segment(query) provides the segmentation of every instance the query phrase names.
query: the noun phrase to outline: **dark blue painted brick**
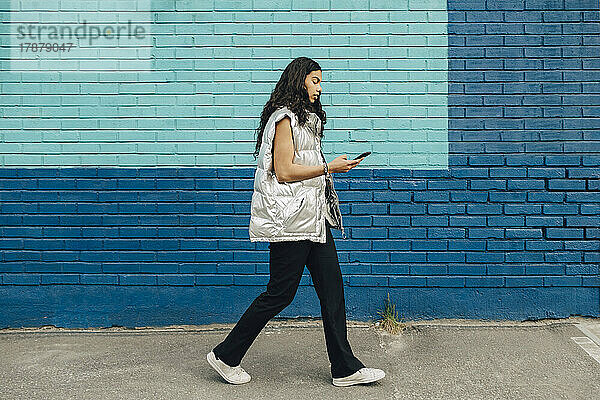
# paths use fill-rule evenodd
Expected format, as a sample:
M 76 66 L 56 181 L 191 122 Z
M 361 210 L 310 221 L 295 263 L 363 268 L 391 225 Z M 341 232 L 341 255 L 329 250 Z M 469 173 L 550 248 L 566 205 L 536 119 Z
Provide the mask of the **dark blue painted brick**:
M 118 285 L 118 275 L 113 275 L 102 273 L 103 274 L 97 273 L 99 274 L 80 274 L 80 283 L 84 285 L 95 285 L 99 284 L 110 285 Z
M 467 204 L 467 214 L 501 214 L 503 206 L 500 204 Z
M 504 277 L 465 277 L 465 287 L 504 287 Z
M 407 202 L 411 202 L 411 192 L 388 191 L 384 192 L 378 191 L 374 191 L 372 194 L 372 200 L 378 202 L 389 202 L 391 207 L 398 203 Z M 344 199 L 344 201 L 364 201 L 371 200 L 371 198 L 366 199 L 362 198 L 354 200 L 351 198 L 356 196 L 352 196 Z
M 481 264 L 466 265 L 464 264 L 451 264 L 448 268 L 449 275 L 485 275 L 486 271 L 486 266 Z
M 407 216 L 395 216 L 388 215 L 384 216 L 372 216 L 372 226 L 391 226 L 395 227 L 400 226 L 411 226 L 411 220 L 410 222 L 411 217 Z
M 427 210 L 429 214 L 442 214 L 446 215 L 453 214 L 465 214 L 466 204 L 427 204 Z M 414 212 L 410 214 L 415 214 Z
M 268 283 L 269 279 L 269 275 L 234 275 L 233 278 L 234 285 L 239 286 L 264 286 Z
M 477 226 L 486 226 L 486 216 L 449 216 L 449 226 L 462 226 L 466 227 Z
M 487 202 L 488 198 L 488 192 L 480 192 L 466 191 L 464 192 L 450 192 L 451 198 L 449 199 L 453 202 Z
M 387 228 L 351 228 L 351 232 L 352 238 L 370 238 L 368 239 L 387 238 Z
M 353 275 L 349 277 L 349 286 L 388 286 L 388 276 L 374 276 L 376 275 L 366 276 Z
M 409 250 L 411 246 L 411 240 L 390 239 L 390 240 L 383 239 L 372 242 L 372 249 L 381 251 L 382 250 Z M 370 249 L 371 243 L 363 243 L 363 249 Z M 337 242 L 335 247 L 340 248 Z
M 388 180 L 367 181 L 369 180 L 359 180 L 355 181 L 349 181 L 349 190 L 383 190 L 388 188 Z
M 445 191 L 428 191 L 424 192 L 415 192 L 413 195 L 415 202 L 448 202 L 450 199 L 450 193 Z
M 525 275 L 525 268 L 523 265 L 499 264 L 488 264 L 487 267 L 487 275 Z
M 189 168 L 183 167 L 185 168 L 177 168 L 177 177 L 217 177 L 217 168 Z M 236 169 L 236 174 L 241 174 L 243 169 L 239 168 L 241 169 Z
M 526 216 L 526 221 L 525 226 L 563 226 L 563 217 L 538 216 Z
M 447 268 L 442 265 L 410 265 L 410 271 L 411 275 L 447 275 Z
M 351 206 L 352 214 L 368 214 L 366 215 L 375 214 L 388 214 L 388 204 L 352 204 Z
M 422 287 L 426 286 L 426 277 L 408 276 L 390 276 L 389 281 L 389 286 L 395 286 L 416 287 Z
M 389 180 L 389 188 L 392 190 L 425 190 L 427 187 L 427 182 L 423 180 L 401 180 L 403 181 L 395 180 Z
M 462 228 L 437 228 L 433 227 L 428 229 L 428 238 L 462 238 L 466 237 L 466 229 Z
M 582 239 L 584 236 L 584 230 L 579 228 L 559 228 L 548 227 L 546 230 L 546 237 L 549 239 Z
M 8 285 L 39 285 L 41 281 L 41 274 L 29 274 L 31 273 L 23 274 L 16 274 L 4 273 L 3 276 L 3 284 Z
M 195 279 L 193 275 L 182 275 L 166 274 L 164 275 L 158 275 L 158 285 L 184 286 L 193 286 L 195 282 Z
M 582 277 L 582 286 L 600 287 L 600 277 L 596 276 L 591 276 L 589 277 L 586 276 Z
M 157 275 L 129 274 L 119 274 L 119 285 L 157 285 Z
M 543 277 L 539 276 L 540 277 L 530 276 L 532 277 L 512 276 L 508 276 L 504 278 L 506 287 L 530 287 L 543 286 Z
M 404 275 L 409 273 L 409 265 L 407 264 L 385 263 L 387 264 L 373 264 L 371 267 L 371 274 L 379 274 L 390 275 L 390 280 L 393 275 Z
M 403 262 L 409 263 L 412 262 L 426 262 L 427 253 L 421 252 L 412 251 L 410 252 L 391 252 L 390 255 L 391 256 L 390 261 L 394 263 Z
M 195 285 L 207 285 L 211 286 L 222 285 L 233 285 L 233 276 L 231 275 L 220 274 L 216 275 L 201 275 L 195 275 Z
M 537 214 L 537 215 L 541 214 L 542 209 L 542 205 L 536 204 L 504 204 L 504 213 L 508 215 L 515 214 L 529 214 L 527 215 Z
M 433 276 L 426 278 L 427 286 L 430 287 L 465 287 L 465 277 L 451 277 Z
M 544 286 L 582 286 L 582 277 L 578 276 L 543 276 L 544 282 Z
M 466 240 L 453 240 L 449 242 L 448 246 L 448 250 L 453 251 L 458 251 L 456 250 L 465 251 L 480 251 L 485 250 L 486 245 L 486 241 L 481 240 L 464 239 Z

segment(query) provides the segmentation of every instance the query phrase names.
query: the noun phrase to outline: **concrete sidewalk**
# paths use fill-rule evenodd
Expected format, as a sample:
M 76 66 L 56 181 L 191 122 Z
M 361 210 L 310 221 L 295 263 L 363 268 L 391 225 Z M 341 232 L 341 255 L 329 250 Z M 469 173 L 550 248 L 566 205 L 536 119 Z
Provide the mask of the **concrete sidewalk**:
M 366 366 L 380 368 L 386 372 L 386 377 L 374 383 L 341 388 L 332 385 L 321 320 L 271 320 L 260 334 L 240 364 L 253 377 L 249 383 L 241 385 L 227 384 L 207 363 L 205 356 L 229 331 L 233 325 L 182 326 L 163 328 L 124 329 L 120 328 L 73 330 L 54 328 L 0 330 L 0 399 L 9 399 L 273 399 L 373 399 L 590 399 L 600 391 L 600 319 L 576 317 L 567 319 L 517 322 L 511 321 L 433 320 L 412 322 L 406 330 L 397 335 L 390 335 L 373 324 L 348 321 L 348 337 L 354 353 Z

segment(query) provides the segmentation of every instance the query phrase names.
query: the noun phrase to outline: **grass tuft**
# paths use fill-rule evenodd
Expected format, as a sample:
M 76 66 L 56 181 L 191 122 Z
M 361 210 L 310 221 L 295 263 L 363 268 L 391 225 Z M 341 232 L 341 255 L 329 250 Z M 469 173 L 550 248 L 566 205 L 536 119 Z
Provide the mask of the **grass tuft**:
M 396 306 L 391 302 L 389 292 L 388 293 L 387 300 L 384 300 L 384 307 L 383 311 L 376 312 L 381 315 L 381 319 L 376 323 L 380 328 L 392 334 L 397 334 L 401 332 L 407 328 L 407 325 L 401 321 L 398 317 L 396 310 Z

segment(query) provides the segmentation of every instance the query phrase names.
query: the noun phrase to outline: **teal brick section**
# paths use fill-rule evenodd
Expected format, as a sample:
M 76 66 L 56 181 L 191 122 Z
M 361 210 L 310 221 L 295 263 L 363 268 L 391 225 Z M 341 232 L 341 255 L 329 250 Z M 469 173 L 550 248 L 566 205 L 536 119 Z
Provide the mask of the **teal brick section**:
M 136 11 L 125 1 L 110 1 L 94 10 L 85 2 L 54 2 L 52 6 L 33 0 L 1 2 L 0 13 L 4 21 L 1 54 L 3 71 L 0 82 L 0 116 L 0 167 L 12 168 L 101 166 L 110 167 L 252 167 L 256 162 L 252 156 L 260 113 L 286 64 L 298 56 L 312 57 L 323 67 L 322 102 L 328 116 L 323 149 L 329 160 L 344 153 L 350 158 L 368 150 L 373 153 L 360 165 L 373 168 L 448 169 L 448 62 L 447 13 L 445 0 L 414 1 L 346 0 L 309 1 L 287 0 L 190 1 L 160 0 L 136 2 Z M 105 39 L 96 47 L 75 49 L 83 53 L 55 62 L 48 57 L 58 57 L 56 52 L 40 55 L 39 65 L 16 52 L 22 40 L 15 35 L 19 26 L 39 19 L 60 26 L 74 16 L 102 27 L 129 19 L 148 33 L 142 41 L 120 48 Z M 70 13 L 58 13 L 61 6 Z

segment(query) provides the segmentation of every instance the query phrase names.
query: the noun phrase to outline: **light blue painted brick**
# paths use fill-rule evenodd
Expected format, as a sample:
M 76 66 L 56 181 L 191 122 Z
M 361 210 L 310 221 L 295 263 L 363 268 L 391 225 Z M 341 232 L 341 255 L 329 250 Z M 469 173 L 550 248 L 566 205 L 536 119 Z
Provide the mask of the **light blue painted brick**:
M 252 11 L 252 0 L 223 0 L 221 1 L 215 2 L 214 11 L 230 11 L 232 10 L 237 11 Z
M 277 0 L 279 1 L 271 0 L 254 0 L 252 5 L 252 9 L 257 11 L 268 10 L 273 10 L 277 11 L 283 9 L 288 9 L 288 10 L 292 8 L 292 0 Z

